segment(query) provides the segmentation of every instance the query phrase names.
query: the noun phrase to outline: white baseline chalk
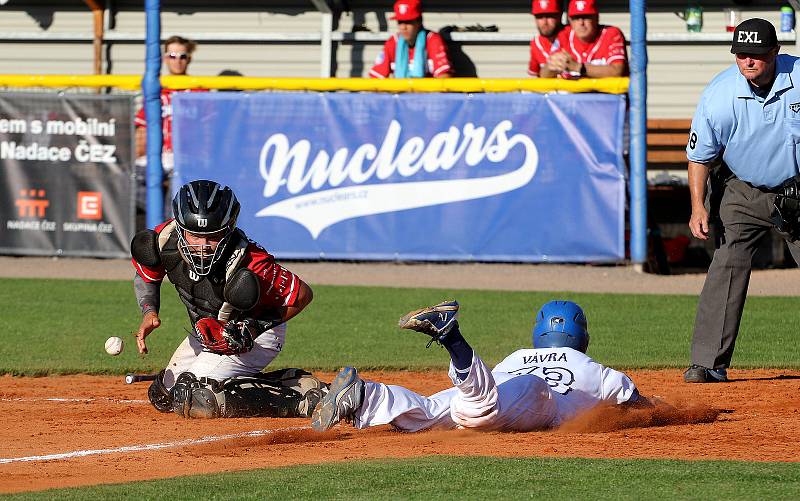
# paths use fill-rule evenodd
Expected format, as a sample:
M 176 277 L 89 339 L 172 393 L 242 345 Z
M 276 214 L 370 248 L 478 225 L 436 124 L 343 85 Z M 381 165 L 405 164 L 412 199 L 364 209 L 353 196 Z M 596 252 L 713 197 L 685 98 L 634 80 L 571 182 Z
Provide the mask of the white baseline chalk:
M 119 399 L 107 397 L 79 398 L 67 398 L 45 397 L 12 397 L 8 398 L 0 398 L 0 402 L 54 402 L 75 403 L 106 402 L 129 404 L 142 404 L 149 403 L 149 400 L 133 399 Z
M 273 434 L 277 432 L 307 430 L 312 429 L 306 425 L 302 427 L 290 427 L 277 429 L 257 430 L 233 434 L 213 436 L 207 436 L 195 439 L 188 439 L 172 442 L 127 446 L 105 449 L 83 450 L 56 454 L 10 458 L 0 458 L 0 464 L 6 464 L 18 462 L 34 462 L 41 461 L 62 460 L 95 455 L 136 452 L 183 447 L 240 438 L 257 437 Z

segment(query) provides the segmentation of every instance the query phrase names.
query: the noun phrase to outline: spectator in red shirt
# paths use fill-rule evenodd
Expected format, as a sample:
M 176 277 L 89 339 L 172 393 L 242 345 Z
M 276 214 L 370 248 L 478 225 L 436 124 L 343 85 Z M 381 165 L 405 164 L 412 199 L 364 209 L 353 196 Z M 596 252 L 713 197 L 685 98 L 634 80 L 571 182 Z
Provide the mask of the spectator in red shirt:
M 570 0 L 568 12 L 570 26 L 565 29 L 558 35 L 553 53 L 550 57 L 546 66 L 542 68 L 541 76 L 559 76 L 563 78 L 579 78 L 584 77 L 597 78 L 626 76 L 628 72 L 627 55 L 624 36 L 618 28 L 599 24 L 599 13 L 595 0 Z
M 542 67 L 545 66 L 550 55 L 555 41 L 559 33 L 563 30 L 561 6 L 559 0 L 533 0 L 532 5 L 532 13 L 535 17 L 535 21 L 539 34 L 531 40 L 530 49 L 530 58 L 528 74 L 533 77 L 538 77 Z
M 173 36 L 164 42 L 163 60 L 169 75 L 186 75 L 193 53 L 196 48 L 196 43 L 192 41 L 179 36 Z M 162 109 L 163 149 L 164 153 L 172 154 L 172 140 L 171 136 L 172 126 L 172 114 L 171 103 L 172 95 L 176 90 L 162 87 L 161 96 Z M 146 122 L 144 108 L 138 111 L 135 119 L 136 131 L 136 149 L 137 157 L 145 155 L 146 135 Z M 173 165 L 170 157 L 169 162 L 169 170 Z
M 451 76 L 452 68 L 448 57 L 446 44 L 438 33 L 427 30 L 423 27 L 421 0 L 397 0 L 394 5 L 394 16 L 390 19 L 395 19 L 398 24 L 398 32 L 386 41 L 383 48 L 369 74 L 372 78 L 387 78 L 393 72 L 395 78 L 421 78 L 425 77 L 446 78 Z

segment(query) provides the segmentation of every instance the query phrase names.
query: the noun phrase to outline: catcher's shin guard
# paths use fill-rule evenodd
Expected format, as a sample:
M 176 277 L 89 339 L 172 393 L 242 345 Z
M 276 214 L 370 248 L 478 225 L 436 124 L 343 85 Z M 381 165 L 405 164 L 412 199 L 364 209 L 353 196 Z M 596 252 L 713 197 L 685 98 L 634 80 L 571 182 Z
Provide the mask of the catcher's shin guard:
M 223 400 L 223 416 L 228 417 L 299 417 L 301 405 L 305 399 L 303 394 L 292 388 L 283 386 L 279 381 L 267 379 L 261 376 L 254 377 L 240 377 L 232 378 L 224 382 L 224 389 L 220 396 Z M 321 395 L 317 400 L 321 399 Z
M 209 418 L 218 417 L 218 413 L 213 396 L 213 392 L 207 391 L 207 383 L 202 383 L 195 375 L 190 372 L 185 372 L 179 375 L 173 388 L 173 406 L 172 410 L 177 414 L 186 418 Z
M 160 412 L 165 413 L 171 412 L 173 409 L 173 396 L 171 391 L 167 389 L 163 383 L 164 370 L 162 370 L 148 388 L 148 398 L 154 408 Z
M 298 369 L 288 369 L 254 376 L 239 376 L 220 381 L 208 378 L 196 378 L 192 373 L 184 373 L 179 376 L 174 389 L 174 412 L 187 418 L 248 417 L 310 417 L 318 402 L 325 396 L 325 386 L 309 373 Z
M 311 417 L 313 411 L 317 404 L 328 393 L 329 384 L 323 383 L 309 372 L 298 368 L 289 368 L 265 373 L 259 376 L 267 380 L 277 381 L 282 387 L 289 388 L 298 392 L 303 396 L 294 415 L 297 417 Z

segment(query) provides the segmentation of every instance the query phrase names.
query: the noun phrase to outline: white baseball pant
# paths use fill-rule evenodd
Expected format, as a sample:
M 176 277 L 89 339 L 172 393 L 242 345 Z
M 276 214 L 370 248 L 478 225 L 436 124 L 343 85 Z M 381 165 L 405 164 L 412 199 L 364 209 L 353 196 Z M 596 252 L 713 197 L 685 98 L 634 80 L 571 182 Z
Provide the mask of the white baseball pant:
M 363 405 L 355 414 L 354 425 L 359 428 L 389 424 L 402 431 L 413 432 L 429 429 L 469 428 L 490 431 L 531 431 L 553 426 L 557 420 L 557 408 L 547 383 L 538 377 L 530 375 L 514 375 L 506 373 L 492 373 L 477 354 L 474 354 L 468 374 L 463 381 L 459 380 L 451 363 L 449 374 L 454 386 L 426 398 L 404 387 L 366 381 Z
M 286 324 L 282 324 L 272 329 L 264 332 L 255 339 L 253 349 L 245 353 L 229 356 L 203 351 L 203 347 L 197 338 L 192 335 L 188 335 L 175 351 L 165 370 L 164 377 L 164 385 L 168 390 L 173 387 L 178 376 L 184 372 L 192 372 L 197 378 L 206 377 L 219 380 L 237 376 L 248 376 L 260 373 L 264 368 L 268 366 L 281 351 L 285 339 L 286 329 Z

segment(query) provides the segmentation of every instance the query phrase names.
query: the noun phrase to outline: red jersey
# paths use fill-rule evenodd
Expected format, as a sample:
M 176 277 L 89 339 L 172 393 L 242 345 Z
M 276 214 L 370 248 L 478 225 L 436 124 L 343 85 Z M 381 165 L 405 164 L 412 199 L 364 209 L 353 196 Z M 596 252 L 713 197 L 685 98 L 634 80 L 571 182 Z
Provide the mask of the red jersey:
M 550 54 L 552 53 L 554 44 L 551 40 L 541 35 L 538 35 L 532 39 L 530 45 L 530 58 L 528 70 L 528 74 L 531 76 L 538 77 L 539 75 L 540 68 L 545 65 Z
M 294 306 L 299 291 L 300 283 L 299 277 L 276 262 L 273 256 L 255 242 L 249 241 L 241 266 L 250 269 L 259 278 L 260 290 L 259 304 L 250 312 L 255 318 L 263 310 L 279 307 L 289 307 Z M 163 265 L 151 268 L 141 264 L 135 259 L 131 259 L 137 274 L 147 283 L 161 282 L 167 274 Z M 173 220 L 169 220 L 156 227 L 155 231 L 158 235 Z
M 451 65 L 447 53 L 446 43 L 438 33 L 427 31 L 426 42 L 427 64 L 425 65 L 426 71 L 426 77 L 437 77 L 443 74 L 451 72 Z M 385 43 L 381 52 L 377 57 L 374 65 L 369 72 L 370 77 L 377 78 L 387 78 L 395 70 L 395 56 L 398 35 L 394 34 Z M 409 46 L 409 68 L 412 64 L 414 59 L 414 48 Z
M 163 151 L 173 152 L 172 137 L 172 94 L 176 92 L 204 92 L 208 90 L 204 89 L 189 89 L 181 90 L 162 88 L 160 98 L 161 99 L 162 119 Z M 134 122 L 136 127 L 147 127 L 144 106 L 136 114 Z
M 599 33 L 595 40 L 588 43 L 584 42 L 577 37 L 571 27 L 567 27 L 559 33 L 554 50 L 562 49 L 567 51 L 576 61 L 590 65 L 608 65 L 627 64 L 627 55 L 624 35 L 617 27 L 600 25 Z

